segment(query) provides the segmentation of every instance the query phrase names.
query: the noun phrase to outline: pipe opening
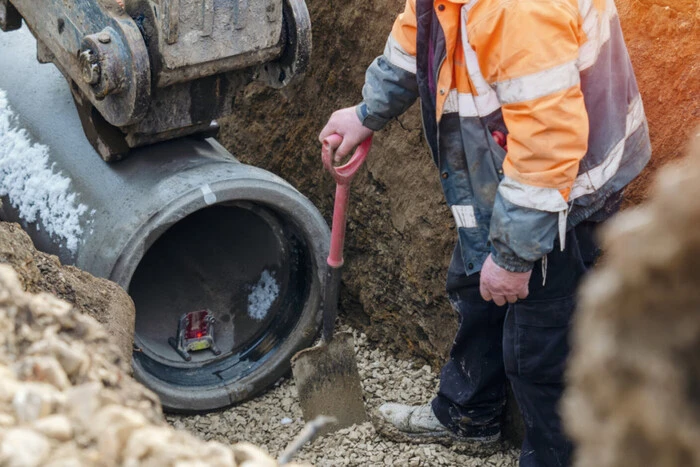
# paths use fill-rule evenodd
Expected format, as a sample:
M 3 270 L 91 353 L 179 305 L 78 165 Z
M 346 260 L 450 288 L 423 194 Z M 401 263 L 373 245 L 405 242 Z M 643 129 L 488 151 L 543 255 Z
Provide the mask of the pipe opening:
M 262 205 L 249 202 L 237 201 L 210 206 L 195 212 L 173 225 L 153 243 L 144 255 L 130 281 L 129 290 L 136 307 L 135 360 L 146 372 L 166 384 L 186 390 L 232 384 L 262 367 L 294 330 L 309 296 L 312 270 L 310 251 L 294 222 L 278 211 Z M 188 362 L 167 340 L 176 337 L 180 317 L 184 314 L 203 309 L 209 310 L 214 317 L 213 339 L 221 353 L 216 355 L 209 349 L 192 351 Z

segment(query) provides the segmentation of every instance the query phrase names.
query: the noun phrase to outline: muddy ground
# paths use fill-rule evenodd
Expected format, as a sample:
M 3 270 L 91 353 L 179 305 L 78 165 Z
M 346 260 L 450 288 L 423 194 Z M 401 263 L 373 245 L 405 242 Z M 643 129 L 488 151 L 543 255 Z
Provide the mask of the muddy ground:
M 693 130 L 700 124 L 700 19 L 700 2 L 696 0 L 618 0 L 617 3 L 626 39 L 644 101 L 652 141 L 653 157 L 649 167 L 627 190 L 627 205 L 637 204 L 647 197 L 653 174 L 665 163 L 682 157 L 687 152 L 687 141 L 691 140 Z
M 443 283 L 455 235 L 452 218 L 443 200 L 440 187 L 421 132 L 417 105 L 377 135 L 366 167 L 353 185 L 346 250 L 347 267 L 341 304 L 351 323 L 367 332 L 370 339 L 404 355 L 415 354 L 437 365 L 447 352 L 456 328 L 456 319 L 443 294 Z M 253 85 L 238 94 L 235 115 L 222 121 L 221 141 L 240 159 L 284 176 L 315 203 L 329 221 L 332 207 L 332 183 L 320 168 L 317 135 L 333 109 L 353 105 L 359 100 L 366 66 L 381 52 L 395 15 L 403 9 L 404 0 L 357 0 L 350 2 L 306 1 L 312 17 L 314 40 L 311 67 L 303 81 L 281 93 Z M 697 58 L 700 54 L 700 3 L 696 0 L 618 0 L 618 7 L 647 110 L 654 151 L 652 165 L 628 191 L 628 203 L 637 203 L 645 197 L 650 174 L 660 165 L 681 155 L 691 129 L 700 123 L 700 75 Z

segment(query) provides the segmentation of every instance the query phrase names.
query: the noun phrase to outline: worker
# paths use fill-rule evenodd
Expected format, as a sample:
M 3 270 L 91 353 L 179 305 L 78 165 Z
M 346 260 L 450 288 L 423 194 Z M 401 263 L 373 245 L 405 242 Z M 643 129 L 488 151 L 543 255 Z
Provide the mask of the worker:
M 383 53 L 367 69 L 361 104 L 334 112 L 320 134 L 320 141 L 335 133 L 342 137 L 335 156 L 341 158 L 420 99 L 425 135 L 459 234 L 447 275 L 447 293 L 461 321 L 448 360 L 441 372 L 439 392 L 429 405 L 413 406 L 387 402 L 380 409 L 381 416 L 412 440 L 487 445 L 499 439 L 508 377 L 527 429 L 520 457 L 520 466 L 562 466 L 570 464 L 572 446 L 562 428 L 557 406 L 563 390 L 565 364 L 569 350 L 568 338 L 578 284 L 599 253 L 592 235 L 598 225 L 618 209 L 623 189 L 649 161 L 651 151 L 646 119 L 613 0 L 409 0 L 395 22 Z

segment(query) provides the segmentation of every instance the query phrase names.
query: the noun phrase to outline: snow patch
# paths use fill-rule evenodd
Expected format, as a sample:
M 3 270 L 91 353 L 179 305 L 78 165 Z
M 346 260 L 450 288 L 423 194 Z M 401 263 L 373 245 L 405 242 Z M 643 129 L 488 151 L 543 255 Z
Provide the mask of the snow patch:
M 252 289 L 248 297 L 248 315 L 252 318 L 259 321 L 264 319 L 272 305 L 279 295 L 279 286 L 274 276 L 268 271 L 264 269 L 257 284 Z
M 11 205 L 18 210 L 20 217 L 27 222 L 34 223 L 40 220 L 43 227 L 52 238 L 58 237 L 64 240 L 64 246 L 73 253 L 76 251 L 83 232 L 79 219 L 87 210 L 87 206 L 77 203 L 75 193 L 69 192 L 71 180 L 58 171 L 54 170 L 54 164 L 49 163 L 49 148 L 45 145 L 32 143 L 26 130 L 19 127 L 16 116 L 11 108 L 5 91 L 0 88 L 0 197 L 8 196 Z

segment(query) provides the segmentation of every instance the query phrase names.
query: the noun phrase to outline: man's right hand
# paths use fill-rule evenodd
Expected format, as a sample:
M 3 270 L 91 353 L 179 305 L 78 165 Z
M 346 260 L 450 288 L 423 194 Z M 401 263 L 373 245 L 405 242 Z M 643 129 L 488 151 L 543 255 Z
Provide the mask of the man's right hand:
M 324 139 L 328 138 L 330 135 L 337 134 L 341 136 L 342 140 L 338 146 L 333 140 L 329 141 L 331 147 L 335 152 L 335 161 L 337 162 L 349 155 L 352 150 L 371 135 L 373 131 L 363 125 L 356 113 L 355 107 L 348 107 L 334 112 L 321 132 L 319 136 L 319 141 L 323 144 Z

